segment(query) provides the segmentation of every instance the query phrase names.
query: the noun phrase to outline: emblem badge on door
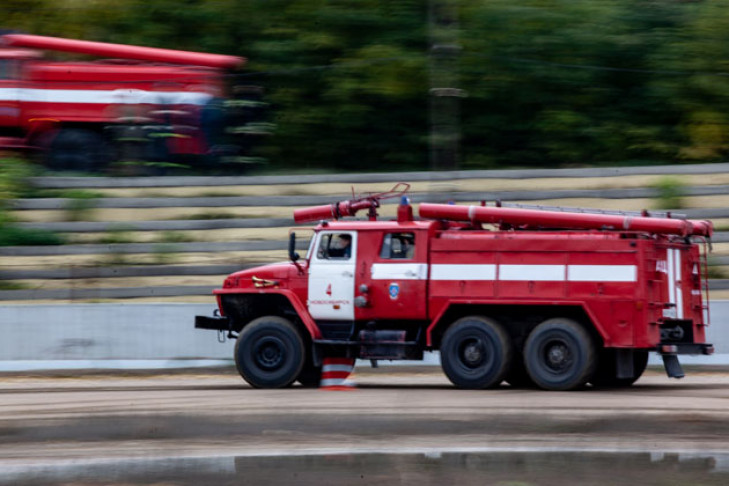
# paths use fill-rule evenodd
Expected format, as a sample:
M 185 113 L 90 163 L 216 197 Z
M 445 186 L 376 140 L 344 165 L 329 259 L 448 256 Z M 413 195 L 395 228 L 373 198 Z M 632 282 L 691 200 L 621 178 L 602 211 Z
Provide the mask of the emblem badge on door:
M 392 300 L 396 300 L 398 298 L 399 294 L 399 284 L 397 283 L 391 283 L 389 286 L 389 295 Z

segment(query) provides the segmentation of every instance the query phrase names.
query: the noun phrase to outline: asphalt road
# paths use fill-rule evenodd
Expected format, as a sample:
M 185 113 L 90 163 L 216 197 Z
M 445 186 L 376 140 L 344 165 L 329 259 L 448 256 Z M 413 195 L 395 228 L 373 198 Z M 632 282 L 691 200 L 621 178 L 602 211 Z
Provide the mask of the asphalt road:
M 100 484 L 93 481 L 49 479 L 58 471 L 82 465 L 85 475 L 104 464 L 124 464 L 129 461 L 215 461 L 225 457 L 237 464 L 260 457 L 304 457 L 348 454 L 352 457 L 395 454 L 477 454 L 492 453 L 569 454 L 693 454 L 710 453 L 729 459 L 729 372 L 689 372 L 684 380 L 670 380 L 662 373 L 650 370 L 633 387 L 616 391 L 588 389 L 576 392 L 552 392 L 504 387 L 483 391 L 455 390 L 439 370 L 432 368 L 362 370 L 354 375 L 359 388 L 351 391 L 328 391 L 295 387 L 282 390 L 253 390 L 233 373 L 149 375 L 5 376 L 0 378 L 0 484 Z M 146 480 L 124 478 L 103 484 L 147 484 Z M 289 466 L 269 466 L 269 474 L 282 474 Z M 417 470 L 419 462 L 407 456 L 397 456 Z M 184 477 L 170 480 L 164 484 L 187 484 Z M 208 463 L 192 467 L 195 472 L 210 467 Z M 311 483 L 321 483 L 321 477 L 312 477 Z M 108 471 L 96 473 L 107 478 Z

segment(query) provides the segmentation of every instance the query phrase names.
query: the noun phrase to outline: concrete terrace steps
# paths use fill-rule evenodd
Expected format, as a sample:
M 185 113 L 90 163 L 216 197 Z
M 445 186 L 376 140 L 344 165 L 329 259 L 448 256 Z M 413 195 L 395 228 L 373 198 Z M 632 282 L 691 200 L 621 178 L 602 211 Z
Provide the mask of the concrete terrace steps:
M 86 221 L 64 222 L 34 222 L 18 223 L 18 226 L 29 229 L 38 229 L 59 232 L 82 233 L 91 233 L 111 231 L 186 231 L 224 229 L 244 229 L 289 227 L 294 225 L 293 218 L 233 218 L 229 219 L 183 220 L 154 220 L 127 222 L 104 222 Z M 726 213 L 729 215 L 729 208 Z
M 69 288 L 42 288 L 0 291 L 0 301 L 121 299 L 210 295 L 213 286 L 191 284 L 212 282 L 216 276 L 259 265 L 276 256 L 255 252 L 286 251 L 285 228 L 294 227 L 291 212 L 294 207 L 326 204 L 347 198 L 350 184 L 382 183 L 384 189 L 397 182 L 432 182 L 409 195 L 412 202 L 529 201 L 547 201 L 561 199 L 643 199 L 656 197 L 657 191 L 652 187 L 570 189 L 581 185 L 579 180 L 560 184 L 561 189 L 521 190 L 521 183 L 513 183 L 508 189 L 481 191 L 479 185 L 462 185 L 463 192 L 447 182 L 477 179 L 536 179 L 671 175 L 692 175 L 693 186 L 685 188 L 685 196 L 727 196 L 729 191 L 725 176 L 711 180 L 710 174 L 729 174 L 729 163 L 692 165 L 577 169 L 484 170 L 473 171 L 225 177 L 148 177 L 134 178 L 46 177 L 33 179 L 37 187 L 52 189 L 75 189 L 198 188 L 202 190 L 159 190 L 171 194 L 145 197 L 102 197 L 85 200 L 90 205 L 98 209 L 99 218 L 115 219 L 114 211 L 130 211 L 136 221 L 101 221 L 49 222 L 67 209 L 70 198 L 25 199 L 16 201 L 14 208 L 21 218 L 25 211 L 40 211 L 41 217 L 28 214 L 28 218 L 48 221 L 19 223 L 21 227 L 70 233 L 99 233 L 115 231 L 138 232 L 241 230 L 246 239 L 227 242 L 179 242 L 100 244 L 75 244 L 47 247 L 0 247 L 0 256 L 7 258 L 30 256 L 20 266 L 0 268 L 0 281 L 69 280 Z M 154 254 L 159 252 L 174 254 L 186 265 L 122 265 L 110 262 L 113 266 L 68 266 L 71 259 L 96 264 L 82 255 L 121 255 Z M 207 187 L 324 184 L 342 184 L 341 195 L 316 195 L 317 192 L 332 194 L 332 186 L 306 189 L 313 195 L 276 195 L 291 189 L 273 188 L 262 196 L 231 196 L 231 189 L 214 191 L 222 194 L 200 196 Z M 240 209 L 236 217 L 215 219 L 164 219 L 187 216 L 184 211 L 163 208 L 257 208 L 264 209 Z M 697 219 L 729 218 L 729 207 L 680 209 L 687 217 Z M 253 252 L 242 257 L 239 265 L 215 258 L 214 252 Z M 163 286 L 153 287 L 154 277 L 201 276 L 201 280 L 187 279 L 184 283 L 178 279 L 159 279 Z M 190 234 L 187 239 L 223 239 L 220 233 Z M 719 290 L 729 289 L 729 280 L 713 280 L 710 288 Z M 729 265 L 729 255 L 711 258 L 711 265 Z M 718 232 L 712 240 L 717 243 L 729 242 L 729 232 Z M 64 261 L 56 266 L 32 263 L 35 256 L 40 261 Z M 118 195 L 145 195 L 145 191 L 117 191 Z M 271 231 L 256 233 L 256 229 L 281 228 L 280 236 Z M 302 251 L 308 245 L 301 237 L 298 247 Z M 147 257 L 131 257 L 137 261 L 145 261 Z M 63 287 L 67 282 L 56 282 L 55 287 Z M 393 205 L 399 201 L 394 199 L 383 203 Z M 110 279 L 101 284 L 93 279 Z M 35 282 L 23 282 L 32 288 Z M 247 193 L 261 192 L 261 187 Z M 267 207 L 278 211 L 269 214 Z M 562 201 L 554 205 L 569 206 Z M 637 184 L 649 184 L 642 180 Z
M 251 262 L 243 264 L 182 265 L 150 265 L 140 266 L 136 265 L 122 266 L 80 266 L 44 269 L 0 269 L 0 280 L 31 280 L 36 279 L 59 280 L 131 277 L 169 276 L 199 276 L 228 274 L 265 264 L 265 262 Z
M 261 240 L 259 241 L 223 242 L 141 243 L 97 244 L 62 245 L 52 246 L 22 246 L 0 247 L 0 256 L 44 256 L 67 255 L 91 255 L 117 253 L 122 254 L 138 254 L 155 253 L 163 250 L 167 252 L 182 253 L 200 253 L 246 251 L 259 251 L 282 250 L 288 249 L 288 240 Z M 304 250 L 308 248 L 308 241 L 297 241 L 297 250 Z
M 324 205 L 340 201 L 347 196 L 220 196 L 198 197 L 147 197 L 141 198 L 119 197 L 107 197 L 88 200 L 89 208 L 108 209 L 177 208 L 182 207 L 213 208 L 276 206 L 290 207 Z M 467 191 L 460 192 L 414 193 L 409 195 L 412 203 L 446 201 L 463 202 L 484 200 L 489 201 L 533 201 L 557 199 L 597 198 L 604 199 L 633 199 L 658 197 L 659 192 L 656 188 L 647 187 L 643 188 L 609 189 L 532 190 L 514 191 L 485 191 L 481 192 Z M 69 200 L 64 198 L 39 198 L 16 200 L 11 207 L 15 210 L 65 210 Z M 682 191 L 685 196 L 729 195 L 729 185 L 687 187 Z M 383 201 L 383 204 L 398 204 L 396 199 Z
M 610 177 L 632 175 L 660 175 L 713 174 L 729 172 L 729 163 L 714 163 L 710 164 L 674 165 L 599 168 L 534 169 L 512 170 L 482 170 L 427 172 L 403 172 L 383 173 L 307 175 L 218 177 L 214 176 L 194 177 L 132 177 L 128 178 L 96 177 L 39 177 L 32 180 L 37 187 L 54 189 L 93 188 L 133 188 L 215 186 L 286 184 L 345 183 L 362 183 L 436 181 L 447 181 L 459 179 L 486 178 L 516 179 L 557 178 Z
M 18 226 L 29 229 L 38 229 L 58 232 L 77 233 L 92 233 L 110 231 L 186 231 L 226 229 L 285 228 L 294 227 L 295 223 L 292 218 L 232 218 L 230 219 L 191 220 L 157 220 L 113 222 L 78 221 L 72 222 L 33 222 L 17 223 Z M 681 209 L 676 212 L 691 219 L 706 219 L 729 218 L 729 207 L 724 208 Z

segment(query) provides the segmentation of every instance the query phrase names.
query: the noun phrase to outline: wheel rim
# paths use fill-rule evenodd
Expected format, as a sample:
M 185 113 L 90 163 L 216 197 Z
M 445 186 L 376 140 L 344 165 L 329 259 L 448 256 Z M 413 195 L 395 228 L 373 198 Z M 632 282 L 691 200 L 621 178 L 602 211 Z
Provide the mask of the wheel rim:
M 561 339 L 553 339 L 546 342 L 542 347 L 541 357 L 546 369 L 555 374 L 562 374 L 569 371 L 575 363 L 575 357 L 571 348 L 567 342 Z
M 285 361 L 285 345 L 281 339 L 272 336 L 265 337 L 257 341 L 253 349 L 253 357 L 257 366 L 266 371 L 274 371 L 282 367 Z
M 461 364 L 468 369 L 477 369 L 489 361 L 491 357 L 487 351 L 487 347 L 481 338 L 469 338 L 462 340 L 458 348 L 458 357 Z

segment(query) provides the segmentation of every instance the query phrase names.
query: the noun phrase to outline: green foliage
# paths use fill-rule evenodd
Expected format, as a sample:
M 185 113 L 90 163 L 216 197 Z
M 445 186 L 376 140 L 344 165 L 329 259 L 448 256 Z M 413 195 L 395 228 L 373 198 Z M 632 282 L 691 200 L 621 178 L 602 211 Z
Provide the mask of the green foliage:
M 723 279 L 727 278 L 726 267 L 719 266 L 715 265 L 714 259 L 710 254 L 708 262 L 707 278 L 712 279 Z
M 26 284 L 21 282 L 11 281 L 6 281 L 0 280 L 0 291 L 17 290 L 25 290 L 30 288 L 30 286 Z
M 96 263 L 100 266 L 117 266 L 132 265 L 133 263 L 129 261 L 127 255 L 122 252 L 113 250 L 108 253 L 104 254 L 103 257 Z
M 46 198 L 65 198 L 84 197 L 103 198 L 107 196 L 103 192 L 86 190 L 87 189 L 73 189 L 69 190 L 61 189 L 52 189 L 30 186 L 23 189 L 18 196 L 21 198 L 29 199 Z
M 563 0 L 454 0 L 458 6 L 457 43 L 460 47 L 450 76 L 455 87 L 466 92 L 460 106 L 462 167 L 470 168 L 509 166 L 548 166 L 613 163 L 624 161 L 722 161 L 729 153 L 729 77 L 713 75 L 729 70 L 729 0 L 706 2 L 658 2 L 647 0 L 571 2 Z M 38 34 L 241 55 L 250 59 L 240 83 L 264 86 L 275 130 L 251 156 L 267 158 L 272 172 L 282 168 L 311 172 L 323 169 L 339 171 L 417 169 L 429 167 L 428 141 L 429 135 L 430 44 L 444 34 L 441 28 L 429 29 L 427 1 L 403 0 L 109 0 L 63 2 L 62 9 L 52 0 L 5 0 L 0 7 L 4 26 Z
M 135 241 L 130 229 L 127 226 L 119 226 L 108 229 L 104 235 L 100 238 L 99 243 L 104 244 L 121 244 L 134 243 Z
M 41 245 L 59 245 L 65 242 L 62 237 L 52 232 L 47 231 L 21 228 L 14 224 L 15 220 L 9 211 L 12 201 L 30 190 L 29 178 L 33 175 L 33 169 L 27 162 L 16 158 L 0 158 L 0 246 Z
M 175 231 L 165 231 L 159 236 L 158 241 L 160 243 L 168 243 L 166 244 L 175 243 L 181 243 L 194 241 L 194 239 L 184 233 Z
M 160 265 L 166 265 L 175 263 L 178 259 L 178 248 L 175 244 L 169 243 L 158 243 L 154 245 L 153 252 L 153 263 Z
M 666 177 L 661 179 L 652 186 L 656 191 L 656 209 L 679 209 L 685 206 L 682 199 L 685 194 L 685 185 L 678 179 L 671 177 Z
M 65 193 L 66 199 L 64 206 L 67 221 L 88 221 L 92 219 L 94 210 L 96 206 L 96 201 L 99 197 L 97 192 L 82 190 L 70 190 Z
M 59 235 L 50 231 L 31 229 L 27 229 L 21 228 L 12 224 L 4 223 L 0 222 L 0 246 L 31 246 L 62 245 L 66 241 Z
M 0 211 L 7 209 L 10 200 L 15 199 L 19 197 L 30 188 L 29 178 L 33 175 L 33 169 L 26 161 L 15 158 L 0 158 Z
M 208 220 L 227 219 L 246 218 L 246 216 L 239 216 L 235 214 L 223 212 L 208 211 L 210 212 L 196 213 L 187 215 L 175 218 L 181 220 Z
M 191 168 L 187 165 L 178 163 L 170 162 L 138 161 L 121 161 L 111 164 L 109 169 L 112 174 L 123 176 L 132 176 L 134 177 L 165 174 L 169 171 L 185 171 Z

